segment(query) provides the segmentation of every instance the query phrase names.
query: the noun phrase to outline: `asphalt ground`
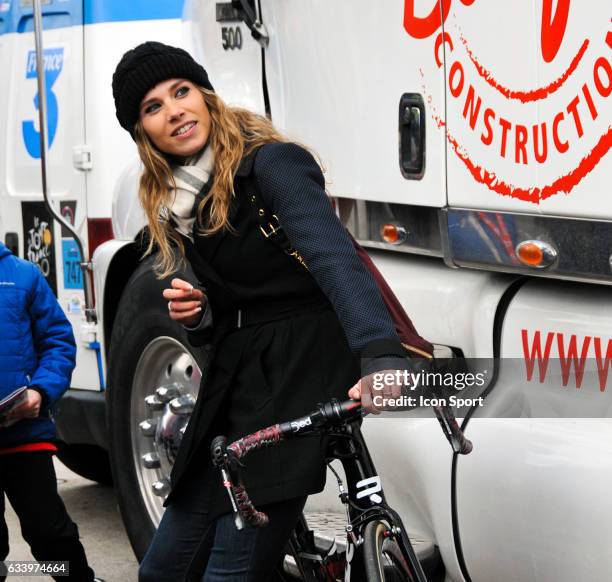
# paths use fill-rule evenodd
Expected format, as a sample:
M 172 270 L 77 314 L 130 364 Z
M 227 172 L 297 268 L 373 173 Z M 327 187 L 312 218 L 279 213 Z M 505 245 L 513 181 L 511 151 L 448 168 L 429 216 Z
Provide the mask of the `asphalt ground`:
M 60 461 L 54 459 L 58 482 L 59 492 L 73 521 L 78 525 L 82 544 L 84 545 L 89 562 L 96 574 L 107 582 L 127 582 L 136 581 L 138 565 L 131 548 L 120 516 L 114 491 L 111 487 L 103 486 L 82 478 L 69 470 Z M 9 530 L 11 552 L 6 560 L 32 560 L 28 545 L 21 539 L 18 519 L 7 502 L 6 518 Z M 49 576 L 8 576 L 7 581 L 24 582 L 34 582 L 53 581 Z

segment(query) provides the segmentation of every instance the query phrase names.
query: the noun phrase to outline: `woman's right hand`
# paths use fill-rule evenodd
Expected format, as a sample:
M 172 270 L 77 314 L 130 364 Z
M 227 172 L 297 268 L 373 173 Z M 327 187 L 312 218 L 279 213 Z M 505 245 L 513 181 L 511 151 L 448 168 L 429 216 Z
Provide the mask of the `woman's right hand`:
M 174 278 L 171 282 L 171 288 L 163 290 L 163 297 L 168 300 L 168 304 L 169 314 L 171 319 L 180 323 L 187 327 L 196 327 L 202 318 L 202 310 L 206 305 L 206 298 L 204 294 L 201 290 L 195 288 L 188 282 L 178 278 Z
M 349 399 L 360 400 L 364 409 L 371 413 L 378 414 L 382 411 L 387 410 L 385 403 L 392 399 L 396 399 L 400 397 L 406 386 L 395 380 L 398 378 L 396 370 L 384 370 L 362 377 L 348 392 Z

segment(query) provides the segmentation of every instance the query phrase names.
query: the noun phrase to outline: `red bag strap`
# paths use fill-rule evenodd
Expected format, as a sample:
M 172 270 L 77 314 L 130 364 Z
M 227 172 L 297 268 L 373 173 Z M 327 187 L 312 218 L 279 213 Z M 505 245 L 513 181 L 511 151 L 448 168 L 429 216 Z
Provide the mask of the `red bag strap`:
M 347 233 L 352 242 L 361 261 L 371 274 L 375 280 L 388 311 L 394 324 L 400 340 L 405 348 L 414 356 L 418 356 L 430 359 L 432 358 L 434 349 L 432 344 L 419 335 L 410 318 L 382 275 L 365 250 L 354 238 L 348 230 Z

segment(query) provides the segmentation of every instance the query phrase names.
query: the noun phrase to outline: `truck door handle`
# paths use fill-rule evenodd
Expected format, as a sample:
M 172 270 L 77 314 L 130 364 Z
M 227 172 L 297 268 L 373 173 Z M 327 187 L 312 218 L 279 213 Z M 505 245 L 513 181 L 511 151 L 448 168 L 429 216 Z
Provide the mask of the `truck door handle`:
M 425 162 L 425 109 L 423 97 L 416 93 L 406 93 L 401 96 L 399 107 L 399 164 L 402 175 L 407 179 L 420 179 L 424 176 Z

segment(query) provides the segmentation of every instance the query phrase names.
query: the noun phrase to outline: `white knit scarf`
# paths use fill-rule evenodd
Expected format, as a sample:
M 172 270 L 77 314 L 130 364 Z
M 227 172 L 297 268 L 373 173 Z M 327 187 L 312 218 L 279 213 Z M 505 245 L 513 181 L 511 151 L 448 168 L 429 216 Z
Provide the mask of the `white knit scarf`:
M 172 166 L 173 176 L 177 187 L 170 192 L 170 201 L 168 209 L 178 231 L 193 240 L 193 226 L 195 221 L 197 208 L 200 201 L 198 195 L 211 178 L 214 166 L 214 155 L 211 147 L 206 147 L 200 155 L 187 160 L 184 165 L 178 165 Z

